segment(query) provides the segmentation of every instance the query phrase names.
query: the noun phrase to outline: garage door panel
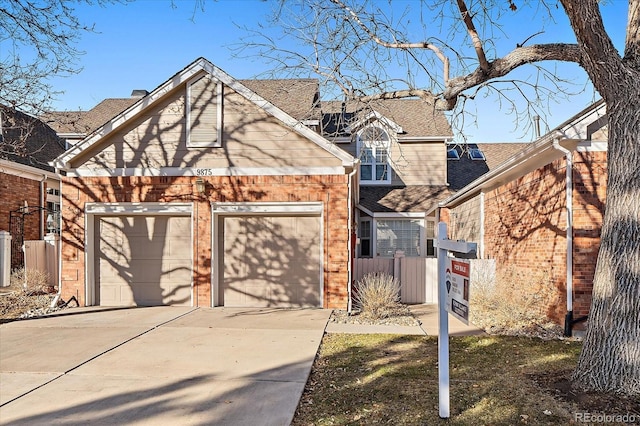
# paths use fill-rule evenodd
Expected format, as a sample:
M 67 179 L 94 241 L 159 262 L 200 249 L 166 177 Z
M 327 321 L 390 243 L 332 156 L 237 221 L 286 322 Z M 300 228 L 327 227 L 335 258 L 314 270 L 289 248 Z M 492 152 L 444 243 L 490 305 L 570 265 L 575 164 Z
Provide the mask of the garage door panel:
M 100 218 L 96 236 L 98 243 L 97 269 L 96 273 L 100 304 L 107 306 L 157 305 L 191 305 L 192 262 L 191 257 L 191 221 L 189 217 L 151 216 L 117 216 Z
M 224 246 L 223 297 L 225 306 L 288 306 L 320 306 L 320 218 L 299 216 L 257 216 L 255 217 L 224 217 Z

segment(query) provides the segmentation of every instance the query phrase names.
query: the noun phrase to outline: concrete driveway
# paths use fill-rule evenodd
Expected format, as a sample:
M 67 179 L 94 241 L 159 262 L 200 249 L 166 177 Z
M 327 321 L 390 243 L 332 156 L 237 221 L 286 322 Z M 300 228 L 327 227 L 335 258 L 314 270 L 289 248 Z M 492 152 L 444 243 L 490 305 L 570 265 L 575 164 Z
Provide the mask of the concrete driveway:
M 203 425 L 218 424 L 241 425 L 289 425 L 304 387 L 331 311 L 316 309 L 285 310 L 277 309 L 255 309 L 152 307 L 125 309 L 76 308 L 57 316 L 0 324 L 0 424 L 144 424 Z

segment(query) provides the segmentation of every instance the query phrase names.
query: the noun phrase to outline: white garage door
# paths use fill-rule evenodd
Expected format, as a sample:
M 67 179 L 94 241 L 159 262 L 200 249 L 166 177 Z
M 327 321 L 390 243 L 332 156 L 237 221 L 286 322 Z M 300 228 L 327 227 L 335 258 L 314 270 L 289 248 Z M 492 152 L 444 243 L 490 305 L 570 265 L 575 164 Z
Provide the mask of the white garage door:
M 280 307 L 321 306 L 320 291 L 321 269 L 321 239 L 320 218 L 316 216 L 256 216 L 252 217 L 224 217 L 224 251 L 223 306 L 248 307 Z
M 98 293 L 97 303 L 103 306 L 191 305 L 192 262 L 191 257 L 191 221 L 189 217 L 155 216 L 135 216 L 101 217 L 96 228 L 96 270 Z

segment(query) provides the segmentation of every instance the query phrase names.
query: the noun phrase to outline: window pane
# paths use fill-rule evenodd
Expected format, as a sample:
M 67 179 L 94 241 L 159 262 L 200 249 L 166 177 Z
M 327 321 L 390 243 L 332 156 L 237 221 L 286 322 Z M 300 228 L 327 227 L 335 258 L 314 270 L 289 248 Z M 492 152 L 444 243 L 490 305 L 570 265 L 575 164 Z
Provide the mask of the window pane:
M 361 140 L 368 141 L 388 141 L 389 138 L 386 132 L 382 129 L 378 127 L 372 126 L 364 129 L 360 136 Z
M 360 256 L 363 257 L 371 257 L 371 241 L 368 239 L 361 239 L 360 244 Z
M 363 164 L 361 166 L 361 180 L 372 180 L 372 166 Z
M 360 224 L 360 237 L 363 238 L 369 238 L 371 235 L 371 222 L 367 220 L 368 221 L 362 221 Z
M 426 250 L 426 255 L 430 257 L 436 256 L 435 255 L 435 249 L 434 240 L 432 239 L 427 239 L 426 242 L 427 247 Z
M 377 223 L 376 235 L 377 239 L 377 252 L 379 256 L 388 257 L 393 257 L 396 250 L 403 250 L 406 257 L 416 257 L 421 255 L 420 241 L 421 223 L 419 220 L 379 220 Z
M 425 225 L 425 229 L 426 237 L 429 238 L 435 238 L 435 222 L 433 221 L 426 221 Z
M 373 163 L 374 159 L 373 152 L 372 148 L 368 147 L 363 147 L 361 151 L 360 156 L 361 163 L 365 164 L 369 164 Z
M 387 149 L 379 147 L 375 150 L 376 156 L 376 162 L 382 163 L 386 163 L 388 158 L 388 156 Z
M 380 181 L 382 180 L 386 180 L 387 178 L 387 165 L 385 164 L 379 165 L 381 164 L 377 164 L 376 167 L 376 180 Z

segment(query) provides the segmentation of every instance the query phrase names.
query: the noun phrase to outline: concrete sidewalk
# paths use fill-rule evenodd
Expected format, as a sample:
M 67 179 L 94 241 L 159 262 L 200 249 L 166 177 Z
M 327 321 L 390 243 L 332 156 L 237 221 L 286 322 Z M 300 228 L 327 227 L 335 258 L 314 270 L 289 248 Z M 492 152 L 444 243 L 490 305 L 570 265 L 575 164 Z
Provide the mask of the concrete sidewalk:
M 326 333 L 341 333 L 364 334 L 374 333 L 391 334 L 424 335 L 437 336 L 439 331 L 438 324 L 438 306 L 434 304 L 424 304 L 420 305 L 409 305 L 409 309 L 421 325 L 411 326 L 383 325 L 371 325 L 345 324 L 329 322 L 326 328 Z M 453 316 L 449 315 L 449 336 L 479 335 L 486 334 L 483 330 L 472 325 L 466 325 Z
M 318 309 L 254 309 L 154 307 L 110 310 L 76 308 L 56 316 L 14 322 L 0 325 L 0 418 L 3 425 L 26 424 L 235 424 L 288 425 L 291 421 L 308 377 L 331 311 Z

